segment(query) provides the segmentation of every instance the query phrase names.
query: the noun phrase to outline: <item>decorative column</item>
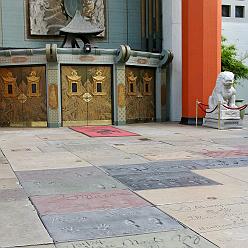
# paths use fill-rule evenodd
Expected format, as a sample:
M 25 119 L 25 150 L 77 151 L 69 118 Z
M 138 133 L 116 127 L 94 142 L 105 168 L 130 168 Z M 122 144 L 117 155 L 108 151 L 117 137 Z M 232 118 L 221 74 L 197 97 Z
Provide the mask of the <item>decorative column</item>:
M 196 110 L 195 112 L 196 99 L 204 103 L 208 104 L 208 98 L 214 88 L 217 76 L 221 69 L 221 0 L 182 0 L 182 32 L 183 46 L 182 44 L 183 52 L 183 101 L 182 106 L 183 110 L 181 122 L 184 124 L 194 124 L 195 120 Z M 203 114 L 201 111 L 199 118 L 203 118 Z
M 156 122 L 161 122 L 162 120 L 162 115 L 161 96 L 162 84 L 161 79 L 162 79 L 161 77 L 162 69 L 161 67 L 157 67 L 156 72 L 156 87 L 155 85 L 156 93 L 156 98 L 155 96 L 156 102 Z
M 57 61 L 57 46 L 55 45 L 47 45 L 46 47 L 47 63 L 47 77 L 46 75 L 47 81 L 47 115 L 48 127 L 54 128 L 61 127 L 61 102 L 60 75 L 60 70 L 59 65 Z
M 126 97 L 125 90 L 126 92 L 125 85 L 125 64 L 117 64 L 115 65 L 116 81 L 116 105 L 116 114 L 115 125 L 122 125 L 126 124 Z
M 118 50 L 117 55 L 115 59 L 114 72 L 114 124 L 117 125 L 125 125 L 126 123 L 126 75 L 125 64 L 129 59 L 131 55 L 131 48 L 127 45 L 121 45 L 119 49 Z

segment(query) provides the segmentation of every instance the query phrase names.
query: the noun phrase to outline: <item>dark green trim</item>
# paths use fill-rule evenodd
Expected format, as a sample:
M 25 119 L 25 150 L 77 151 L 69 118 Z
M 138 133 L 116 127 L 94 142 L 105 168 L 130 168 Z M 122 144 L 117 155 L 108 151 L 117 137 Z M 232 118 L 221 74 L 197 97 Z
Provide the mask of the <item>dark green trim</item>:
M 48 128 L 57 128 L 61 127 L 61 124 L 59 123 L 48 123 Z
M 118 122 L 114 122 L 115 127 L 116 126 L 125 125 L 127 124 L 126 121 L 116 121 Z
M 181 120 L 180 124 L 187 125 L 196 125 L 196 119 L 194 118 L 182 117 Z M 198 124 L 200 127 L 203 123 L 203 118 L 198 118 Z

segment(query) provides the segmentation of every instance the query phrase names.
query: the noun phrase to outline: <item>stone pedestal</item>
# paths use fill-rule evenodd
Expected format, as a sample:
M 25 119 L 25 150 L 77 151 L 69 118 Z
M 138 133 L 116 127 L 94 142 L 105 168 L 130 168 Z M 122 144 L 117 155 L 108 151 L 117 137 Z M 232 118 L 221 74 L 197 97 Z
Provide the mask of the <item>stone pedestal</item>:
M 207 113 L 205 118 L 203 120 L 203 126 L 208 127 L 214 128 L 218 129 L 219 128 L 223 130 L 226 129 L 242 129 L 243 127 L 242 121 L 240 118 L 240 111 L 238 110 L 231 110 L 224 109 L 220 110 L 220 126 L 218 126 L 218 110 L 217 110 L 212 113 Z M 211 111 L 209 110 L 211 109 L 207 109 L 207 112 Z

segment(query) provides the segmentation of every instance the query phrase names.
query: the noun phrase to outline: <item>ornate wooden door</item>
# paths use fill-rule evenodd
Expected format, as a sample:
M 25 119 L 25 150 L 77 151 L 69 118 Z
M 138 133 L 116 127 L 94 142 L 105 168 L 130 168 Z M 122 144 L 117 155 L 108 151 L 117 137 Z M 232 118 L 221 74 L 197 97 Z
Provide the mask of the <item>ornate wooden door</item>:
M 154 121 L 155 119 L 155 70 L 151 68 L 131 67 L 127 67 L 126 70 L 126 117 L 128 123 Z
M 62 76 L 62 117 L 64 126 L 83 125 L 104 125 L 112 124 L 112 68 L 109 66 L 75 66 L 61 66 Z
M 47 118 L 46 95 L 46 89 L 45 66 L 35 66 L 29 67 L 1 67 L 0 70 L 0 126 L 47 126 Z

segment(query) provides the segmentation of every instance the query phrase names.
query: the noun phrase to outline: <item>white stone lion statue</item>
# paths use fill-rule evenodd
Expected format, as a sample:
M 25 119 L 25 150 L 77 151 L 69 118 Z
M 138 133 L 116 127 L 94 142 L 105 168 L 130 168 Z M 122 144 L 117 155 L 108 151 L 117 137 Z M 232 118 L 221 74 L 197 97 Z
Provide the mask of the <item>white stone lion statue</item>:
M 236 95 L 236 91 L 233 86 L 234 78 L 234 74 L 231 72 L 226 71 L 220 73 L 217 78 L 216 85 L 211 96 L 209 98 L 209 109 L 213 109 L 217 106 L 219 101 L 220 101 L 220 103 L 233 108 L 238 107 L 235 105 Z

